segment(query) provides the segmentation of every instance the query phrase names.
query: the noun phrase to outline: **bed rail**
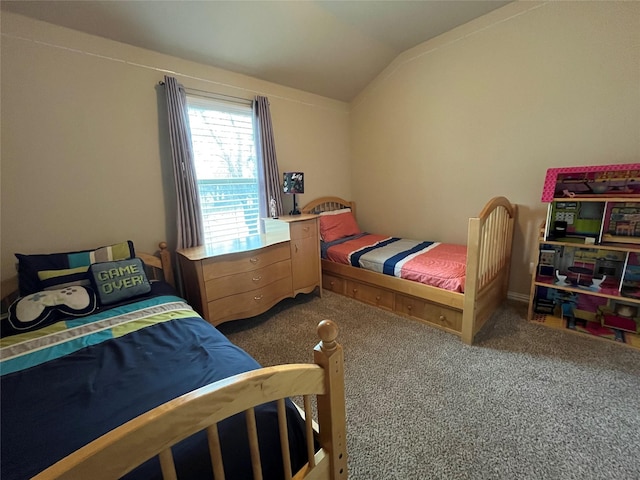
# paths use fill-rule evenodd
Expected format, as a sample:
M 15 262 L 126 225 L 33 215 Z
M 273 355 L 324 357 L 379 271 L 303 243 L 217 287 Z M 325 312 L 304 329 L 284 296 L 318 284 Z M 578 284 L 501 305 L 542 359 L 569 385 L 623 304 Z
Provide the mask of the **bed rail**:
M 281 449 L 286 479 L 347 479 L 347 469 L 343 352 L 336 340 L 338 330 L 335 323 L 324 319 L 318 326 L 317 330 L 321 340 L 314 350 L 315 364 L 293 364 L 268 367 L 238 375 L 214 383 L 179 397 L 128 422 L 61 460 L 36 476 L 34 480 L 91 478 L 97 480 L 119 478 L 154 456 L 158 455 L 164 479 L 177 479 L 171 446 L 199 431 L 206 429 L 215 479 L 225 479 L 217 427 L 218 422 L 243 411 L 246 417 L 254 479 L 262 478 L 261 467 L 254 407 L 273 401 L 277 402 Z M 307 427 L 307 447 L 309 462 L 298 472 L 291 472 L 286 423 L 285 397 L 302 396 L 304 400 L 304 414 Z M 310 396 L 316 395 L 320 449 L 315 452 Z

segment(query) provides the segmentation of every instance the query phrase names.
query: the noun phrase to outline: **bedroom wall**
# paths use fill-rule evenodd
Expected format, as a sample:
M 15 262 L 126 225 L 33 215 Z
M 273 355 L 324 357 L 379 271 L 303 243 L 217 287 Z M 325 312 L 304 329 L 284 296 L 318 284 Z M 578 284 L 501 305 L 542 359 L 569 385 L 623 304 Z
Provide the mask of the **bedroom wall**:
M 353 192 L 361 225 L 371 231 L 453 242 L 465 242 L 468 217 L 477 215 L 489 197 L 503 195 L 519 205 L 519 219 L 515 234 L 510 293 L 513 298 L 527 299 L 530 288 L 529 264 L 535 251 L 535 230 L 545 218 L 546 206 L 540 200 L 545 172 L 549 167 L 640 162 L 640 2 L 516 2 L 403 53 L 351 103 L 351 128 Z
M 188 87 L 247 98 L 260 94 L 269 97 L 280 171 L 300 170 L 305 172 L 305 194 L 298 197 L 300 204 L 326 193 L 329 185 L 333 194 L 351 198 L 350 182 L 347 104 L 230 72 L 190 62 L 3 12 L 1 51 L 1 274 L 3 280 L 16 274 L 14 252 L 35 253 L 91 248 L 128 239 L 133 240 L 138 250 L 153 251 L 161 239 L 175 246 L 175 198 L 168 140 L 166 134 L 164 92 L 157 84 L 168 70 Z M 290 210 L 291 198 L 285 197 L 285 208 Z

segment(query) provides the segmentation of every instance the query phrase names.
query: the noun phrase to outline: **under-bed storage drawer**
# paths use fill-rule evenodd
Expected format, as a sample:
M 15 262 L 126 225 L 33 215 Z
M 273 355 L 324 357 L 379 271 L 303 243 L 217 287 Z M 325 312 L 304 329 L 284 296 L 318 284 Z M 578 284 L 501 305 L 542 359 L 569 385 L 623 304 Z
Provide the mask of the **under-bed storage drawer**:
M 394 293 L 390 291 L 358 282 L 347 280 L 346 285 L 346 295 L 360 301 L 374 305 L 387 310 L 393 310 L 394 306 Z
M 345 295 L 345 285 L 346 281 L 344 279 L 328 274 L 323 273 L 322 278 L 322 286 L 326 289 L 340 294 Z
M 399 313 L 435 324 L 440 326 L 457 332 L 461 332 L 462 316 L 462 312 L 457 310 L 450 309 L 443 306 L 431 303 L 424 300 L 400 294 L 396 294 L 396 305 L 395 310 Z

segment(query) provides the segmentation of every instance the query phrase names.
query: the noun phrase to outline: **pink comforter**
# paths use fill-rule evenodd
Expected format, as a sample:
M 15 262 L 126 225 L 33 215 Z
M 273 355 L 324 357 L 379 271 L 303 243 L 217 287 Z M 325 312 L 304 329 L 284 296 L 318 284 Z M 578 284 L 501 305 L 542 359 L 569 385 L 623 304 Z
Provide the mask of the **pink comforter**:
M 328 247 L 326 256 L 328 260 L 342 264 L 351 265 L 456 292 L 464 292 L 467 248 L 463 245 L 449 244 L 434 242 L 422 242 L 405 239 L 398 239 L 380 235 L 368 234 Z

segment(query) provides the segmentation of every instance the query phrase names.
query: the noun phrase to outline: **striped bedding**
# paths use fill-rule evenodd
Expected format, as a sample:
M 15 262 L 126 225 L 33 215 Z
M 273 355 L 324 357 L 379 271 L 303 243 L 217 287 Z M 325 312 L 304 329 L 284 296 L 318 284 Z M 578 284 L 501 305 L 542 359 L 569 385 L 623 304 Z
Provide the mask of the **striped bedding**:
M 229 341 L 221 332 L 201 318 L 182 298 L 172 295 L 158 295 L 80 318 L 70 318 L 31 332 L 5 337 L 0 340 L 0 450 L 0 479 L 12 480 L 29 478 L 84 445 L 121 424 L 163 403 L 209 383 L 261 367 L 252 357 Z M 224 420 L 218 424 L 227 479 L 253 478 L 244 416 L 240 415 Z M 256 408 L 261 455 L 265 471 L 281 479 L 283 472 L 277 424 L 277 408 L 275 404 L 266 404 Z M 173 447 L 179 479 L 213 478 L 204 431 Z M 292 462 L 297 470 L 306 460 L 304 424 L 294 405 L 287 401 L 288 430 Z M 153 459 L 127 475 L 127 479 L 162 479 L 157 459 Z
M 467 248 L 463 245 L 405 239 L 374 234 L 365 233 L 347 237 L 331 242 L 322 242 L 322 258 L 338 263 L 365 269 L 421 283 L 455 292 L 464 292 Z

